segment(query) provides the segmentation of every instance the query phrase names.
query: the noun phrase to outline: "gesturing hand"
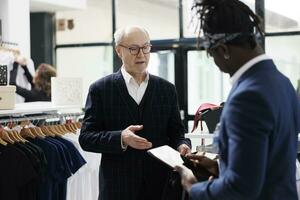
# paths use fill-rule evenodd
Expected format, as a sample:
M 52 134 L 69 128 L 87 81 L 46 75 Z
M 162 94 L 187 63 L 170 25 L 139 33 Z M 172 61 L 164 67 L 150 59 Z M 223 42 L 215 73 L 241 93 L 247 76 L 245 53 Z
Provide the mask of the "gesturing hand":
M 127 145 L 135 149 L 141 149 L 139 150 L 147 149 L 151 148 L 153 144 L 146 139 L 139 136 L 135 134 L 135 132 L 143 129 L 143 126 L 141 125 L 132 125 L 126 128 L 126 129 L 122 131 L 121 136 L 122 134 L 122 140 L 124 145 Z

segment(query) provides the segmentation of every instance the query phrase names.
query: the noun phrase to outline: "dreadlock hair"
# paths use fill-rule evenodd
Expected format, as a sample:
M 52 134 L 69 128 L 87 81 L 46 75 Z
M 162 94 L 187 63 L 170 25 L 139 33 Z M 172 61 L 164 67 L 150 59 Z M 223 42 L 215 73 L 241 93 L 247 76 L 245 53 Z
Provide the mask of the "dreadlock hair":
M 257 44 L 255 36 L 255 27 L 262 37 L 263 35 L 260 17 L 253 13 L 251 9 L 246 5 L 242 2 L 238 0 L 194 0 L 192 10 L 196 10 L 195 14 L 198 18 L 200 27 L 198 36 L 200 36 L 201 29 L 203 29 L 203 32 L 211 34 L 224 33 L 228 34 L 233 33 L 244 33 L 230 41 L 226 42 L 226 44 L 238 45 L 249 48 L 254 49 Z

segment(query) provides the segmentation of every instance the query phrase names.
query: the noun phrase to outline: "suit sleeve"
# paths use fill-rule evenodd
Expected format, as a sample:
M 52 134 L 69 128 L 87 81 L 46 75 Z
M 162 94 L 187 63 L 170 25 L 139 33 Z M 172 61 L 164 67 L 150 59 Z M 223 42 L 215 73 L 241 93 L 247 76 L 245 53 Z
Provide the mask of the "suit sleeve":
M 220 151 L 221 157 L 227 164 L 227 169 L 219 178 L 212 181 L 198 183 L 192 186 L 190 195 L 192 200 L 200 199 L 204 200 L 213 199 L 231 200 L 252 199 L 256 199 L 261 191 L 263 186 L 267 167 L 267 154 L 269 146 L 269 136 L 274 127 L 274 114 L 272 114 L 272 110 L 266 99 L 260 94 L 254 91 L 246 91 L 232 98 L 231 102 L 225 105 L 226 111 L 226 120 L 221 121 L 226 124 L 222 125 L 222 127 L 226 127 L 226 133 L 228 137 L 225 145 L 227 146 L 226 153 L 228 157 L 224 159 Z
M 181 144 L 185 144 L 189 146 L 191 149 L 191 143 L 190 139 L 186 138 L 185 137 L 184 135 L 186 131 L 180 117 L 180 113 L 178 103 L 177 93 L 175 88 L 172 84 L 171 106 L 172 104 L 170 119 L 169 117 L 168 124 L 168 131 L 170 142 L 170 146 L 171 146 L 175 149 L 177 149 Z
M 97 91 L 96 85 L 92 85 L 90 88 L 86 103 L 85 111 L 85 115 L 84 117 L 80 135 L 79 140 L 81 147 L 86 151 L 94 152 L 99 153 L 121 153 L 124 151 L 121 147 L 121 130 L 112 131 L 110 130 L 105 130 L 102 116 L 105 114 L 102 107 L 102 102 L 100 96 L 99 91 Z

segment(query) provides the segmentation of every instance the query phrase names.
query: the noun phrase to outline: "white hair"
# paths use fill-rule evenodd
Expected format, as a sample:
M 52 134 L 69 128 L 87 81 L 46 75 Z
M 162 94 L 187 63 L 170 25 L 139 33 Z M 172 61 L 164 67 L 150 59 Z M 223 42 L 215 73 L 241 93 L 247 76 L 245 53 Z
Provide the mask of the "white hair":
M 148 32 L 145 28 L 138 26 L 128 26 L 120 28 L 115 31 L 114 36 L 115 46 L 118 46 L 122 41 L 125 35 L 131 30 L 135 28 L 136 29 L 140 29 L 142 31 L 149 37 L 149 33 Z

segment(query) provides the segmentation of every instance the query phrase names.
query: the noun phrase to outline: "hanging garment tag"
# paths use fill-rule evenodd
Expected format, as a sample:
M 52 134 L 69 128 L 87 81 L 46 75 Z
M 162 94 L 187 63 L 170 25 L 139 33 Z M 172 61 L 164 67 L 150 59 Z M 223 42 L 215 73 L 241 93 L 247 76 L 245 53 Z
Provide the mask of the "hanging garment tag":
M 0 65 L 0 85 L 2 86 L 6 86 L 7 84 L 7 65 Z

